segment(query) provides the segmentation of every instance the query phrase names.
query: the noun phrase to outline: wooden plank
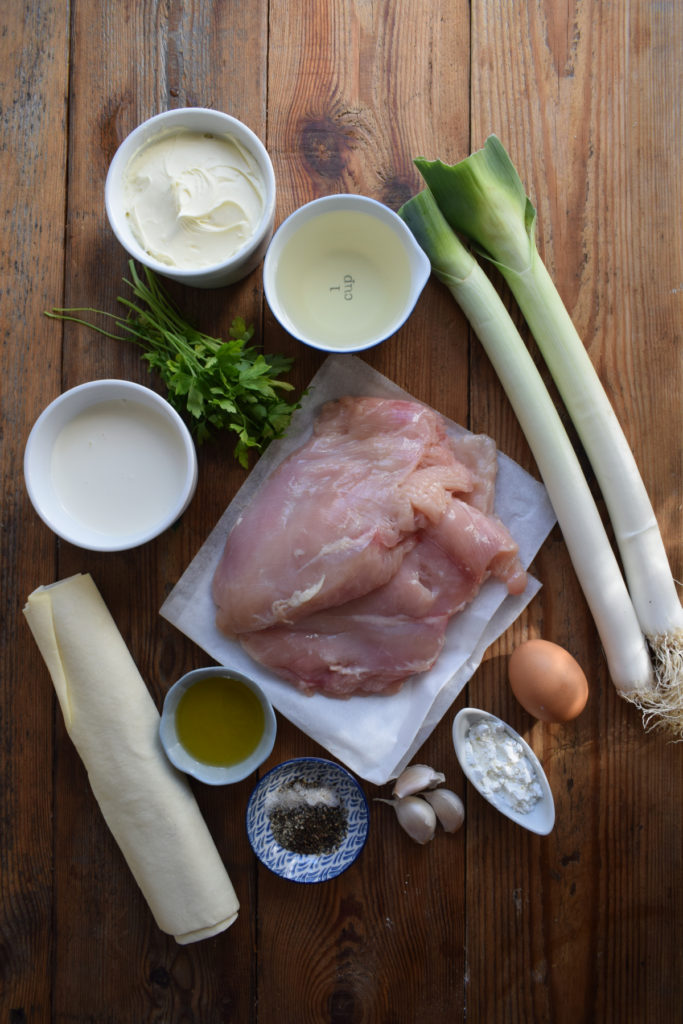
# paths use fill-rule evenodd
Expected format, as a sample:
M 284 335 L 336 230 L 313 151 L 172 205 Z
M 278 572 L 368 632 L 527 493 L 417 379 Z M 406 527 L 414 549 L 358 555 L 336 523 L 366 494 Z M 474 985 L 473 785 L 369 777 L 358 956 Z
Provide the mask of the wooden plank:
M 181 947 L 158 931 L 86 784 L 85 773 L 60 723 L 56 767 L 56 944 L 54 1010 L 55 1020 L 132 1021 L 146 1019 L 181 1020 L 251 1019 L 253 1004 L 251 954 L 254 944 L 253 890 L 254 868 L 243 826 L 249 783 L 216 793 L 197 785 L 196 794 L 243 905 L 239 920 L 226 934 L 195 946 Z M 126 293 L 127 257 L 110 232 L 103 205 L 105 175 L 118 144 L 137 124 L 161 110 L 188 105 L 217 107 L 237 116 L 263 136 L 265 131 L 266 3 L 111 4 L 104 1 L 74 6 L 74 40 L 71 66 L 70 145 L 66 303 L 117 312 L 116 296 Z M 95 555 L 64 545 L 60 546 L 59 575 L 91 571 L 159 707 L 170 684 L 186 670 L 209 660 L 158 616 L 160 605 L 245 475 L 232 467 L 231 444 L 222 442 L 200 450 L 200 476 L 196 498 L 179 526 L 157 541 L 121 556 Z M 114 342 L 71 324 L 64 325 L 64 387 L 95 377 L 122 376 L 161 389 L 131 344 Z M 260 289 L 255 277 L 232 290 L 208 293 L 168 286 L 185 314 L 207 332 L 221 336 L 237 312 L 260 325 Z M 249 60 L 245 56 L 245 40 L 249 40 Z
M 311 5 L 300 0 L 271 3 L 270 28 L 268 143 L 279 184 L 279 220 L 303 203 L 321 195 L 346 191 L 367 194 L 395 209 L 422 186 L 411 161 L 420 154 L 453 156 L 467 146 L 468 14 L 466 4 L 433 3 L 416 18 L 414 5 L 398 2 Z M 373 804 L 371 834 L 361 860 L 331 886 L 294 892 L 291 884 L 261 871 L 259 875 L 259 1014 L 263 1020 L 332 1021 L 389 1020 L 457 1020 L 464 1004 L 464 865 L 462 836 L 441 836 L 427 849 L 415 845 L 398 827 L 391 808 Z M 468 418 L 467 328 L 446 294 L 431 281 L 407 327 L 364 358 L 417 396 L 463 422 Z M 447 728 L 425 746 L 425 756 L 455 772 L 455 761 Z M 310 752 L 310 742 L 298 742 L 291 752 Z
M 6 1020 L 49 1019 L 52 957 L 52 811 L 53 701 L 40 658 L 20 611 L 30 591 L 55 573 L 55 540 L 31 509 L 24 484 L 22 463 L 24 447 L 35 416 L 59 392 L 60 334 L 41 314 L 61 293 L 63 266 L 63 217 L 66 161 L 65 128 L 67 79 L 68 20 L 62 6 L 45 3 L 10 6 L 3 14 L 2 52 L 4 69 L 1 106 L 3 167 L 2 182 L 3 244 L 0 248 L 0 317 L 4 371 L 1 380 L 2 438 L 0 457 L 2 464 L 0 563 L 2 570 L 0 737 L 0 998 Z
M 681 1011 L 680 960 L 669 922 L 681 915 L 681 824 L 674 802 L 661 796 L 671 784 L 680 791 L 681 755 L 658 735 L 645 735 L 636 712 L 617 697 L 606 674 L 600 648 L 557 532 L 536 563 L 545 588 L 524 617 L 492 653 L 476 684 L 478 697 L 533 737 L 533 746 L 543 754 L 556 796 L 558 820 L 551 838 L 507 845 L 489 817 L 468 824 L 468 864 L 475 850 L 485 850 L 481 874 L 469 873 L 468 904 L 484 911 L 470 917 L 470 1004 L 475 1020 L 675 1020 Z M 676 340 L 681 247 L 676 226 L 681 206 L 677 143 L 680 120 L 680 17 L 670 4 L 527 4 L 472 4 L 473 66 L 487 70 L 472 80 L 472 148 L 494 130 L 506 144 L 537 207 L 539 247 L 595 363 L 638 458 L 667 541 L 675 577 L 680 579 L 681 437 L 681 362 Z M 587 712 L 570 727 L 533 725 L 506 693 L 504 656 L 511 643 L 527 634 L 542 634 L 568 646 L 587 669 L 593 691 Z M 493 435 L 516 447 L 506 411 L 485 396 L 494 394 L 487 372 L 475 373 L 474 403 L 487 406 Z M 670 918 L 661 910 L 670 901 Z

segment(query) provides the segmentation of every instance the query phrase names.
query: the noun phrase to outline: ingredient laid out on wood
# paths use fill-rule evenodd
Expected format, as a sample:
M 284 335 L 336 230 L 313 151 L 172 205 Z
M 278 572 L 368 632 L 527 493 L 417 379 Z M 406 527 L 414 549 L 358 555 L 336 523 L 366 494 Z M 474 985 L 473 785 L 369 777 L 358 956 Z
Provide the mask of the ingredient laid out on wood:
M 502 724 L 482 721 L 470 726 L 466 735 L 464 751 L 467 764 L 476 775 L 480 792 L 495 803 L 502 802 L 518 813 L 528 814 L 541 798 L 542 793 L 535 771 L 520 742 L 512 737 Z
M 88 308 L 54 309 L 45 315 L 83 324 L 112 339 L 130 341 L 143 350 L 142 358 L 159 373 L 166 386 L 168 401 L 185 419 L 199 444 L 226 429 L 239 437 L 233 454 L 247 468 L 250 451 L 261 453 L 271 440 L 283 434 L 299 402 L 287 403 L 281 395 L 293 390 L 293 385 L 280 377 L 291 368 L 292 359 L 258 352 L 249 344 L 254 331 L 240 318 L 234 318 L 227 341 L 211 337 L 193 327 L 178 311 L 152 271 L 144 268 L 144 279 L 138 274 L 134 262 L 129 262 L 133 299 L 119 297 L 118 301 L 129 311 L 126 317 Z M 113 322 L 123 335 L 113 333 L 83 318 L 84 313 L 102 316 Z
M 251 679 L 225 666 L 212 666 L 192 670 L 180 678 L 168 691 L 164 699 L 160 727 L 161 742 L 171 762 L 179 769 L 210 785 L 234 784 L 249 776 L 268 758 L 274 746 L 277 728 L 273 708 L 262 689 Z
M 449 620 L 468 605 L 488 578 L 504 581 L 510 594 L 523 593 L 528 579 L 518 557 L 518 545 L 493 510 L 497 466 L 495 445 L 488 437 L 471 435 L 454 442 L 438 414 L 416 402 L 347 396 L 320 409 L 311 439 L 289 457 L 268 478 L 232 530 L 212 583 L 219 629 L 237 638 L 254 659 L 303 691 L 343 698 L 359 692 L 394 694 L 409 676 L 427 671 L 440 654 Z
M 510 286 L 560 392 L 602 490 L 620 554 L 634 612 L 629 613 L 612 567 L 597 588 L 590 580 L 590 561 L 583 571 L 576 545 L 569 548 L 608 654 L 613 679 L 622 695 L 642 709 L 645 723 L 666 726 L 676 738 L 683 738 L 683 610 L 654 512 L 632 452 L 590 358 L 539 255 L 535 239 L 536 212 L 505 149 L 495 136 L 489 138 L 484 147 L 453 167 L 439 161 L 415 160 L 430 191 L 418 205 L 402 210 L 429 255 L 437 275 L 451 288 L 489 352 L 511 400 L 518 389 L 539 391 L 519 354 L 505 351 L 511 333 L 500 325 L 505 316 L 494 306 L 484 311 L 468 280 L 474 272 L 438 225 L 439 216 L 453 231 L 470 238 L 478 254 L 492 261 Z M 574 499 L 573 485 L 563 497 L 561 484 L 554 488 L 546 458 L 534 451 L 564 533 L 568 525 L 561 504 Z M 514 407 L 534 449 L 545 447 L 538 437 L 543 425 L 528 420 Z M 623 620 L 610 623 L 609 606 L 616 590 Z M 604 548 L 596 523 L 585 530 L 597 549 Z M 579 510 L 571 508 L 577 522 L 594 518 L 583 501 Z M 643 634 L 651 651 L 654 673 L 645 665 Z M 553 427 L 549 432 L 561 448 L 558 431 Z M 609 558 L 607 551 L 597 561 L 604 564 Z M 620 645 L 627 658 L 614 654 Z M 637 630 L 627 621 L 637 616 Z
M 89 575 L 77 575 L 32 592 L 23 611 L 51 676 L 69 734 L 87 770 L 89 783 L 107 824 L 122 851 L 160 929 L 184 944 L 210 937 L 228 928 L 238 916 L 238 901 L 228 875 L 186 779 L 165 759 L 158 740 L 159 716 L 153 700 L 100 593 Z
M 428 789 L 432 789 L 445 782 L 445 775 L 426 765 L 420 764 L 412 764 L 403 770 L 396 780 L 391 794 L 398 799 L 421 792 Z
M 528 743 L 506 723 L 488 712 L 474 708 L 464 708 L 455 715 L 452 732 L 455 752 L 463 772 L 480 795 L 499 811 L 516 823 L 540 835 L 547 835 L 553 830 L 555 819 L 554 799 L 547 778 L 538 758 Z
M 120 143 L 108 169 L 104 192 L 105 208 L 111 229 L 127 253 L 152 271 L 190 287 L 212 289 L 228 286 L 246 277 L 261 264 L 274 229 L 276 185 L 272 161 L 260 138 L 239 119 L 213 108 L 181 107 L 161 112 L 140 124 Z
M 254 789 L 248 802 L 246 821 L 248 837 L 253 850 L 261 862 L 275 874 L 287 880 L 306 883 L 322 882 L 336 877 L 352 865 L 363 849 L 369 829 L 369 809 L 364 793 L 356 779 L 339 764 L 319 757 L 303 757 L 284 762 L 267 772 Z
M 526 641 L 515 648 L 508 661 L 508 676 L 511 688 L 520 704 L 532 715 L 539 720 L 552 723 L 567 722 L 577 717 L 584 709 L 588 699 L 589 689 L 585 674 L 576 660 L 562 647 L 552 642 L 537 638 Z
M 464 822 L 465 813 L 462 799 L 453 791 L 444 787 L 439 787 L 424 792 L 420 795 L 434 808 L 437 819 L 444 831 L 453 833 L 458 830 Z
M 411 199 L 400 211 L 429 255 L 435 275 L 448 287 L 468 318 L 499 377 L 531 449 L 556 514 L 572 563 L 597 627 L 613 683 L 621 695 L 649 688 L 652 680 L 652 667 L 648 648 L 609 538 L 578 458 L 551 397 L 536 366 L 500 296 L 485 273 L 448 224 L 428 189 Z
M 272 312 L 289 333 L 311 347 L 330 352 L 358 352 L 378 344 L 395 333 L 408 318 L 429 277 L 429 261 L 396 213 L 388 207 L 366 196 L 343 193 L 318 198 L 295 210 L 278 228 L 265 256 L 263 274 L 265 295 Z
M 265 181 L 256 160 L 232 135 L 214 134 L 178 128 L 161 132 L 140 148 L 129 161 L 123 174 L 124 212 L 135 238 L 143 250 L 163 264 L 182 269 L 211 266 L 230 258 L 250 240 L 262 218 L 265 202 Z
M 251 755 L 262 737 L 265 724 L 264 712 L 257 696 L 240 680 L 230 676 L 207 675 L 185 691 L 179 701 L 175 713 L 178 739 L 190 754 L 204 763 L 221 766 L 233 765 Z
M 314 855 L 333 853 L 340 845 L 346 835 L 348 815 L 336 790 L 328 785 L 322 786 L 301 776 L 286 781 L 266 797 L 266 809 L 274 839 L 283 848 L 296 853 Z
M 434 838 L 439 824 L 445 832 L 454 833 L 463 825 L 465 815 L 463 802 L 457 794 L 441 785 L 445 780 L 445 775 L 425 765 L 414 764 L 407 767 L 397 779 L 394 785 L 391 799 L 375 798 L 376 802 L 388 804 L 393 807 L 400 827 L 417 843 L 423 846 Z
M 196 451 L 187 427 L 175 410 L 153 390 L 127 380 L 106 379 L 87 382 L 63 392 L 41 412 L 29 435 L 24 456 L 24 474 L 29 497 L 40 517 L 60 537 L 87 550 L 118 551 L 134 548 L 153 539 L 177 522 L 194 496 L 198 472 Z
M 90 529 L 107 534 L 133 534 L 147 531 L 162 518 L 182 488 L 184 480 L 184 457 L 181 441 L 155 411 L 124 399 L 112 399 L 86 409 L 63 427 L 55 439 L 52 455 L 52 478 L 57 496 L 71 515 Z

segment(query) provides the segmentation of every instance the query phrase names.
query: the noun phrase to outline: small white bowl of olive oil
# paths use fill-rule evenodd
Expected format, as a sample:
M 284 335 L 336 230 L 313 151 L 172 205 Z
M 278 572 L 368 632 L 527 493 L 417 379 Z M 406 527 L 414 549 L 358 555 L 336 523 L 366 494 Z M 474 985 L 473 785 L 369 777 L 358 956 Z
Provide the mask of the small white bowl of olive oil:
M 212 786 L 235 783 L 249 777 L 272 753 L 276 735 L 276 720 L 272 705 L 260 687 L 251 679 L 226 667 L 213 666 L 190 671 L 179 679 L 166 693 L 160 723 L 160 739 L 168 758 L 178 769 Z
M 387 206 L 366 196 L 350 194 L 337 194 L 316 199 L 293 212 L 278 228 L 266 253 L 263 272 L 265 294 L 270 308 L 281 325 L 293 336 L 307 345 L 326 352 L 353 353 L 373 347 L 396 333 L 412 312 L 431 272 L 429 260 L 402 219 Z

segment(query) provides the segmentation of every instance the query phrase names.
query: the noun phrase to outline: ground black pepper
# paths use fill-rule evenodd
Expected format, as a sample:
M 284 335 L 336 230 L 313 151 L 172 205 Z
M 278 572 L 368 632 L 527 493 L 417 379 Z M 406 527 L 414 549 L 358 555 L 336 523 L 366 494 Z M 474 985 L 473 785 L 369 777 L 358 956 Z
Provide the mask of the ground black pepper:
M 347 811 L 333 792 L 321 790 L 317 784 L 297 777 L 277 789 L 273 805 L 269 811 L 269 819 L 274 838 L 279 845 L 295 853 L 313 855 L 333 853 L 339 846 L 347 832 Z

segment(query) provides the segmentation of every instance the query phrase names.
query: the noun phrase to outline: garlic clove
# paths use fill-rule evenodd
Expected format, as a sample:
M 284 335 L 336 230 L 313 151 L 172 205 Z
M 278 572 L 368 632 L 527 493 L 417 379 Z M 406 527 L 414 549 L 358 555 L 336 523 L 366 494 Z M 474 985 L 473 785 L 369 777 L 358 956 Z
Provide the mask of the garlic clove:
M 458 830 L 463 824 L 465 815 L 464 806 L 460 797 L 450 790 L 443 788 L 437 788 L 422 794 L 423 798 L 434 809 L 436 816 L 444 831 L 452 833 Z
M 399 799 L 416 794 L 424 790 L 432 789 L 445 781 L 445 776 L 441 773 L 436 772 L 431 767 L 420 764 L 413 764 L 405 769 L 396 780 L 392 794 Z
M 420 797 L 411 795 L 393 801 L 398 821 L 401 826 L 415 842 L 421 845 L 425 844 L 433 838 L 436 830 L 437 818 L 435 811 L 430 804 Z

